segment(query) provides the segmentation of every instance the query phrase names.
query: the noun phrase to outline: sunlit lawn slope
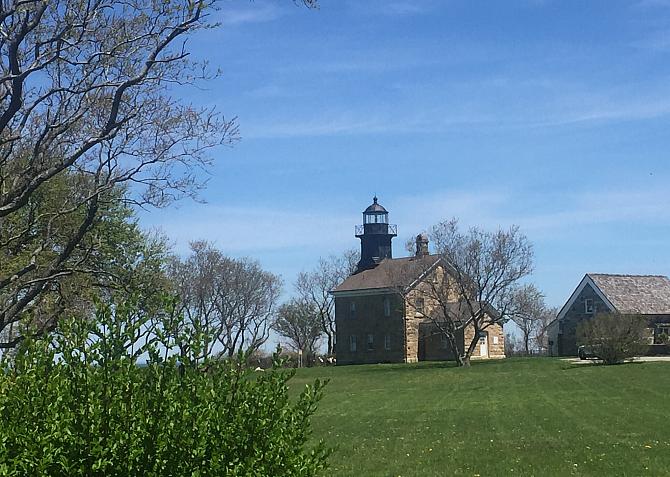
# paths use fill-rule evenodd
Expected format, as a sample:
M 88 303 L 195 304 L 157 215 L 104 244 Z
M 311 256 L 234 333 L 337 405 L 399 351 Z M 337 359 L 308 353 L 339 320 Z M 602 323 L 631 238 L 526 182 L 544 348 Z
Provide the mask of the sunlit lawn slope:
M 304 369 L 293 379 L 293 386 L 297 389 L 317 377 L 330 379 L 326 394 L 313 421 L 315 437 L 324 439 L 336 449 L 331 458 L 332 468 L 328 475 L 387 476 L 474 475 L 631 475 L 670 475 L 670 363 L 635 363 L 609 367 L 576 365 L 556 359 L 538 358 L 476 363 L 471 369 L 458 369 L 447 363 L 423 363 L 416 365 L 375 365 Z

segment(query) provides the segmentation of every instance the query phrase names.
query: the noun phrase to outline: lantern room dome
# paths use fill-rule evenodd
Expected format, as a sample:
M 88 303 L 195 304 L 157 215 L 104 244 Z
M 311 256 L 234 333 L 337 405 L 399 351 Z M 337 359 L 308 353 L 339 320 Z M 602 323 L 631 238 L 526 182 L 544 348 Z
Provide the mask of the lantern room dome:
M 364 214 L 371 213 L 388 213 L 387 211 L 382 205 L 378 204 L 378 198 L 375 196 L 373 199 L 373 204 L 372 204 L 365 209 Z

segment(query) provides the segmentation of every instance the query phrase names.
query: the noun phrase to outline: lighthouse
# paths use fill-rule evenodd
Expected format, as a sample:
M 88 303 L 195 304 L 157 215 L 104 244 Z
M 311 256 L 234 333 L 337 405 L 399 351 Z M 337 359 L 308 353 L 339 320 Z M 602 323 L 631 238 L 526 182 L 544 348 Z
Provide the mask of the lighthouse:
M 382 205 L 378 203 L 378 198 L 375 196 L 372 204 L 363 211 L 363 225 L 356 226 L 356 237 L 361 240 L 361 258 L 357 265 L 356 273 L 376 267 L 383 259 L 392 259 L 392 247 L 391 242 L 393 237 L 397 236 L 397 226 L 388 223 L 388 212 Z

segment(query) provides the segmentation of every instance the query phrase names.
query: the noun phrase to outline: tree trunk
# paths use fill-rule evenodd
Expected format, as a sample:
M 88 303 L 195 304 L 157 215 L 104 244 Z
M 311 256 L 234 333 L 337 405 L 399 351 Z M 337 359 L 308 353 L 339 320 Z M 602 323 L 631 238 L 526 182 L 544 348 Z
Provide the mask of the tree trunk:
M 525 353 L 527 357 L 530 353 L 529 344 L 530 340 L 529 333 L 524 333 L 524 341 Z
M 328 354 L 329 356 L 334 354 L 333 338 L 331 333 L 329 332 L 327 332 L 327 343 L 328 341 L 327 348 Z
M 472 340 L 468 346 L 466 351 L 463 357 L 463 362 L 462 366 L 466 367 L 470 367 L 471 356 L 476 348 L 477 344 L 479 341 L 479 330 L 475 327 L 474 335 Z
M 449 343 L 453 351 L 456 362 L 459 367 L 466 366 L 464 363 L 462 354 L 460 350 L 454 333 L 450 331 L 448 332 L 444 332 Z

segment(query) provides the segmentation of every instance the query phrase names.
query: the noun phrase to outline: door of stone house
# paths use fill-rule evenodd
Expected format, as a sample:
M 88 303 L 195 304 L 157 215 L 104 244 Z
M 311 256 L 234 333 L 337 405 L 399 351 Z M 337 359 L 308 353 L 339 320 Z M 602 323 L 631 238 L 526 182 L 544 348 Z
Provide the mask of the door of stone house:
M 488 345 L 488 332 L 484 331 L 483 331 L 479 333 L 479 341 L 480 357 L 484 358 L 488 358 L 489 354 Z
M 426 329 L 423 325 L 419 327 L 418 344 L 418 361 L 422 361 L 426 360 L 426 354 L 427 334 Z

